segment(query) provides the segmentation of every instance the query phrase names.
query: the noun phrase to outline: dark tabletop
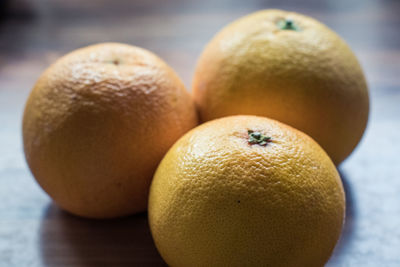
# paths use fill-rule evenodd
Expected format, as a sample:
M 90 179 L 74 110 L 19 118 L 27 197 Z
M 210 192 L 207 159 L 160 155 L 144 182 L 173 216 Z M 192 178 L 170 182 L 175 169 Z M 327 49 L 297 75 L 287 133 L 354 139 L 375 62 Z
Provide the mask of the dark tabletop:
M 221 27 L 241 16 L 259 9 L 278 8 L 301 12 L 314 17 L 323 22 L 339 33 L 350 45 L 358 56 L 365 71 L 370 88 L 371 102 L 370 120 L 364 138 L 354 153 L 339 168 L 345 187 L 347 199 L 347 219 L 342 237 L 327 266 L 400 266 L 400 27 L 400 1 L 368 0 L 351 1 L 343 0 L 321 1 L 309 1 L 305 4 L 298 1 L 228 0 L 217 1 L 213 0 L 172 1 L 162 0 L 133 1 L 129 0 L 0 0 L 0 223 L 0 266 L 165 266 L 154 246 L 147 224 L 146 213 L 119 220 L 101 221 L 80 219 L 60 211 L 34 181 L 24 160 L 21 141 L 21 120 L 24 103 L 33 84 L 42 71 L 58 57 L 76 48 L 99 42 L 110 41 L 122 42 L 144 47 L 156 53 L 169 63 L 180 75 L 189 89 L 196 60 L 203 47 Z

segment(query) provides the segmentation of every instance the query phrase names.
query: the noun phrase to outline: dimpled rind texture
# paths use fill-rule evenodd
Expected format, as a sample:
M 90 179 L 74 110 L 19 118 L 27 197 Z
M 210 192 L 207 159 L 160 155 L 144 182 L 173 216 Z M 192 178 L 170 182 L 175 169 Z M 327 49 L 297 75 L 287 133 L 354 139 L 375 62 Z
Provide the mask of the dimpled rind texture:
M 367 86 L 363 72 L 354 54 L 345 42 L 334 32 L 314 19 L 296 13 L 277 10 L 264 10 L 245 16 L 222 29 L 207 45 L 198 61 L 192 87 L 194 98 L 199 110 L 201 120 L 205 121 L 225 116 L 243 114 L 265 116 L 288 124 L 308 134 L 323 147 L 336 165 L 340 164 L 354 149 L 362 137 L 367 123 L 369 110 L 369 99 Z M 282 30 L 277 26 L 282 19 L 290 19 L 299 27 L 300 31 Z
M 267 266 L 303 267 L 323 266 L 330 256 L 340 235 L 344 219 L 345 199 L 342 183 L 334 165 L 322 148 L 308 136 L 295 129 L 276 121 L 261 117 L 251 116 L 231 116 L 211 121 L 197 127 L 186 134 L 170 149 L 158 167 L 150 189 L 149 208 L 149 223 L 156 246 L 168 265 L 173 267 L 194 266 Z M 266 146 L 248 144 L 248 130 L 258 131 L 272 138 Z
M 149 51 L 133 46 L 115 43 L 105 43 L 79 49 L 61 58 L 41 75 L 34 87 L 26 104 L 23 120 L 23 137 L 26 160 L 36 180 L 61 208 L 77 215 L 94 218 L 108 218 L 121 216 L 146 210 L 149 186 L 156 167 L 164 155 L 176 140 L 189 130 L 197 125 L 197 116 L 193 101 L 175 72 L 160 59 Z

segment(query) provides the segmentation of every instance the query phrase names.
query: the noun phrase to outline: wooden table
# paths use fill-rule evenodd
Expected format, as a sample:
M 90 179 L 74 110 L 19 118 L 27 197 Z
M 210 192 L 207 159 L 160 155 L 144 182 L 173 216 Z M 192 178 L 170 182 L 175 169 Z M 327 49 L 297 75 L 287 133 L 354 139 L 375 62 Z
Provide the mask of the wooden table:
M 302 5 L 285 1 L 235 0 L 216 1 L 210 0 L 175 1 L 85 0 L 51 0 L 10 0 L 9 8 L 0 20 L 0 266 L 165 266 L 154 247 L 147 224 L 146 213 L 123 219 L 106 221 L 85 220 L 66 214 L 53 205 L 48 197 L 36 184 L 25 163 L 21 141 L 21 119 L 24 103 L 33 84 L 42 71 L 58 57 L 73 49 L 98 42 L 113 41 L 128 43 L 144 47 L 157 53 L 175 68 L 189 88 L 196 60 L 203 47 L 220 28 L 238 17 L 259 9 L 270 8 L 281 8 L 301 12 L 312 16 L 324 22 L 346 39 L 359 57 L 367 76 L 371 93 L 371 111 L 369 125 L 363 140 L 354 153 L 339 168 L 345 186 L 347 198 L 347 218 L 342 238 L 327 266 L 400 266 L 400 16 L 400 1 L 311 1 Z

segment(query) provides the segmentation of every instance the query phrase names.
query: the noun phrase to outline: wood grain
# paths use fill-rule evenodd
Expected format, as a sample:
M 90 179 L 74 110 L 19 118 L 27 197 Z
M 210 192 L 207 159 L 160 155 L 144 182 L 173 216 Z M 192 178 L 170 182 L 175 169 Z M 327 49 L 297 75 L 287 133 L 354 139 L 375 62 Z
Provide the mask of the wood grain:
M 24 103 L 33 84 L 42 71 L 58 57 L 76 48 L 95 43 L 109 41 L 123 42 L 144 47 L 157 53 L 176 69 L 189 88 L 196 60 L 203 47 L 221 27 L 240 16 L 263 8 L 280 8 L 301 12 L 317 18 L 339 33 L 350 45 L 359 57 L 367 76 L 371 94 L 371 111 L 369 125 L 363 140 L 354 153 L 339 168 L 346 189 L 347 203 L 347 218 L 342 238 L 327 266 L 400 266 L 400 161 L 398 155 L 400 148 L 400 59 L 400 2 L 383 0 L 353 1 L 309 1 L 300 5 L 298 1 L 226 0 L 221 1 L 203 0 L 143 1 L 117 0 L 113 1 L 101 0 L 9 0 L 8 8 L 2 4 L 0 15 L 0 266 L 165 266 L 154 246 L 147 224 L 146 213 L 119 220 L 101 221 L 81 219 L 62 212 L 55 206 L 34 181 L 27 167 L 23 156 L 20 125 Z

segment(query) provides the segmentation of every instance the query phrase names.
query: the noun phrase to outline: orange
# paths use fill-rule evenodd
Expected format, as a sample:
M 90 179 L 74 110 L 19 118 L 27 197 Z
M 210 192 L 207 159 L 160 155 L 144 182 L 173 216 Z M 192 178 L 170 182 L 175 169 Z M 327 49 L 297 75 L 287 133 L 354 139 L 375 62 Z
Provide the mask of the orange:
M 77 215 L 94 218 L 105 218 L 116 217 L 146 210 L 149 186 L 157 165 L 172 144 L 182 135 L 197 124 L 197 117 L 193 101 L 175 72 L 162 60 L 147 50 L 129 45 L 114 43 L 105 43 L 79 49 L 61 58 L 41 75 L 34 87 L 26 104 L 23 120 L 23 137 L 26 159 L 34 176 L 43 189 L 47 192 L 60 207 Z
M 369 110 L 369 99 L 367 87 L 363 72 L 354 54 L 346 43 L 330 29 L 314 19 L 295 13 L 278 10 L 264 10 L 244 17 L 232 23 L 223 29 L 209 42 L 199 59 L 193 81 L 193 94 L 200 113 L 201 120 L 206 121 L 224 116 L 242 114 L 266 116 L 288 124 L 306 133 L 316 140 L 327 152 L 335 164 L 339 164 L 353 151 L 363 134 L 367 123 Z
M 323 149 L 311 138 L 305 134 L 280 122 L 257 116 L 233 116 L 219 119 L 206 123 L 188 132 L 173 145 L 161 162 L 155 174 L 150 190 L 148 215 L 152 234 L 159 251 L 169 266 L 294 266 L 323 266 L 330 256 L 340 235 L 344 218 L 345 200 L 342 183 L 334 165 Z

